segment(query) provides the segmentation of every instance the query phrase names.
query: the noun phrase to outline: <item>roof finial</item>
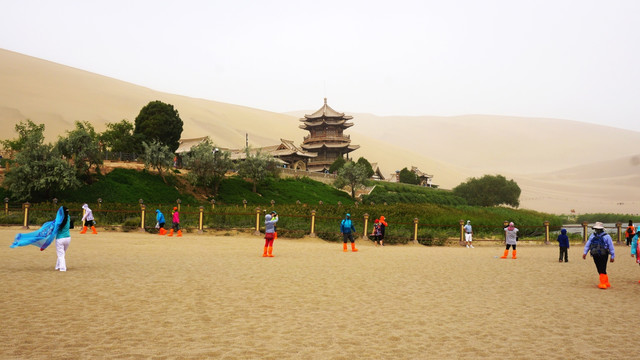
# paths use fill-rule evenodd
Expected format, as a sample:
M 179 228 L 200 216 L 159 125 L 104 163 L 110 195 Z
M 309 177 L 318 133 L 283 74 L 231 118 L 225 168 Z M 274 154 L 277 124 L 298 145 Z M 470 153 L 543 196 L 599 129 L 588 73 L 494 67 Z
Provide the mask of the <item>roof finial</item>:
M 325 96 L 324 101 L 325 106 L 327 103 L 327 99 Z

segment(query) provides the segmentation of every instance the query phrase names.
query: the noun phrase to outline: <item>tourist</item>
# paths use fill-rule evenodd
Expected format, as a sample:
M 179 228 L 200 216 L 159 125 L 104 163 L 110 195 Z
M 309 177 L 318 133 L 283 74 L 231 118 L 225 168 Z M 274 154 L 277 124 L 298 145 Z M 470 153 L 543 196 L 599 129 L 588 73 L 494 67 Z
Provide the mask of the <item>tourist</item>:
M 177 237 L 181 237 L 183 235 L 182 234 L 180 226 L 180 221 L 178 209 L 179 208 L 175 207 L 173 208 L 172 221 L 172 228 L 169 233 L 168 236 L 173 236 L 175 230 L 176 234 L 177 232 Z
M 569 238 L 567 235 L 567 231 L 566 229 L 562 229 L 560 234 L 558 235 L 557 240 L 559 243 L 559 262 L 563 262 L 563 256 L 564 258 L 564 262 L 568 262 L 568 249 L 570 246 L 569 242 Z
M 279 219 L 276 213 L 273 217 L 269 214 L 265 215 L 265 243 L 262 257 L 273 257 L 272 250 L 273 252 L 273 245 L 275 238 L 275 233 L 276 229 L 275 226 Z
M 349 213 L 347 213 L 344 219 L 341 221 L 340 230 L 343 236 L 343 251 L 347 253 L 347 241 L 349 240 L 351 243 L 352 252 L 357 252 L 358 250 L 355 246 L 353 234 L 356 230 L 353 224 Z
M 472 244 L 472 233 L 473 235 L 472 227 L 470 223 L 470 220 L 467 220 L 467 222 L 465 226 L 464 227 L 465 237 L 466 247 L 469 248 L 474 248 Z
M 629 246 L 631 245 L 631 242 L 636 233 L 636 230 L 633 224 L 633 220 L 629 220 L 628 226 L 626 230 L 626 245 Z
M 85 234 L 89 226 L 92 230 L 92 234 L 97 234 L 97 231 L 95 227 L 95 220 L 92 211 L 88 206 L 86 203 L 82 205 L 82 207 L 84 209 L 84 213 L 82 219 L 83 224 L 83 228 L 80 233 Z
M 640 251 L 638 251 L 638 243 L 639 231 L 638 233 L 637 231 L 632 240 L 631 249 L 631 257 L 635 257 L 636 263 L 640 264 Z
M 381 232 L 380 228 L 380 224 L 379 219 L 375 219 L 373 229 L 371 235 L 373 237 L 374 245 L 376 246 L 379 244 Z
M 63 206 L 64 217 L 60 225 L 57 230 L 56 237 L 56 244 L 57 260 L 55 270 L 66 272 L 67 269 L 65 255 L 70 243 L 70 225 L 69 212 L 68 208 Z
M 388 225 L 386 221 L 384 216 L 380 216 L 379 220 L 380 228 L 380 233 L 379 242 L 381 246 L 384 246 L 384 241 L 386 230 L 386 228 Z
M 277 240 L 278 235 L 277 234 L 277 226 L 278 225 L 274 224 L 274 239 L 272 240 Z M 274 216 L 277 220 L 278 217 L 277 212 L 275 210 L 270 213 L 273 220 Z
M 610 262 L 614 262 L 615 254 L 613 243 L 611 236 L 604 231 L 604 226 L 602 222 L 596 222 L 593 227 L 594 233 L 592 233 L 585 245 L 583 252 L 583 259 L 586 259 L 587 252 L 589 252 L 593 258 L 595 264 L 599 275 L 600 284 L 597 286 L 602 289 L 605 289 L 611 286 L 607 274 L 607 261 L 609 257 L 609 253 L 611 255 Z
M 164 216 L 162 212 L 158 209 L 156 211 L 156 218 L 157 222 L 156 227 L 159 230 L 158 235 L 164 235 L 166 234 L 166 230 L 164 228 L 166 221 Z
M 519 230 L 515 227 L 513 222 L 510 222 L 508 227 L 504 228 L 505 234 L 505 238 L 506 248 L 502 257 L 500 258 L 504 259 L 507 258 L 510 247 L 512 247 L 512 259 L 517 259 L 517 255 L 516 248 L 518 237 L 518 232 Z

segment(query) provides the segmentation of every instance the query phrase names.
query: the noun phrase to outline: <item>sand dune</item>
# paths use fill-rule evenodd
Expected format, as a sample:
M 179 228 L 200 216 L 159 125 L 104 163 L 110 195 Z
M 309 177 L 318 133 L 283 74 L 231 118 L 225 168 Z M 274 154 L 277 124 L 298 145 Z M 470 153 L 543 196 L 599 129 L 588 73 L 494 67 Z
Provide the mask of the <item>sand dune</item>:
M 354 126 L 348 130 L 354 144 L 362 145 L 360 149 L 351 154 L 355 159 L 362 156 L 378 164 L 385 175 L 406 167 L 416 166 L 425 172 L 434 175 L 434 183 L 445 189 L 450 189 L 469 178 L 486 174 L 502 174 L 517 181 L 522 189 L 522 206 L 541 211 L 565 213 L 574 208 L 580 213 L 608 211 L 638 213 L 638 208 L 632 198 L 640 196 L 633 187 L 637 179 L 639 160 L 636 140 L 640 133 L 566 120 L 479 115 L 448 117 L 380 117 L 368 114 L 354 114 L 345 109 L 335 109 L 354 116 Z M 175 105 L 184 121 L 184 138 L 208 135 L 221 147 L 243 148 L 247 133 L 251 147 L 278 144 L 280 137 L 300 142 L 307 133 L 299 128 L 298 118 L 317 109 L 280 114 L 242 106 L 164 93 L 121 81 L 9 51 L 0 49 L 0 140 L 15 137 L 14 127 L 16 123 L 27 118 L 46 125 L 46 136 L 50 142 L 71 128 L 76 120 L 90 121 L 98 131 L 104 131 L 106 122 L 133 121 L 143 106 L 156 99 Z M 608 171 L 588 171 L 605 164 Z M 322 99 L 318 99 L 318 108 L 322 107 Z
M 162 238 L 151 234 L 102 232 L 98 236 L 73 234 L 67 257 L 68 272 L 54 271 L 55 253 L 52 248 L 40 253 L 36 247 L 10 249 L 8 245 L 18 229 L 0 229 L 0 279 L 4 288 L 0 295 L 0 359 L 75 359 L 92 358 L 149 359 L 495 359 L 629 359 L 636 348 L 630 337 L 638 326 L 630 317 L 629 304 L 634 304 L 639 287 L 640 269 L 624 247 L 618 247 L 618 259 L 609 265 L 610 290 L 597 289 L 598 278 L 593 261 L 580 259 L 581 247 L 577 243 L 569 249 L 569 263 L 557 263 L 558 246 L 518 246 L 518 260 L 496 258 L 502 253 L 502 246 L 485 244 L 472 249 L 456 247 L 388 246 L 382 248 L 358 241 L 359 253 L 343 253 L 340 245 L 313 239 L 277 239 L 274 246 L 275 258 L 261 258 L 262 238 L 250 236 L 186 235 L 182 238 Z

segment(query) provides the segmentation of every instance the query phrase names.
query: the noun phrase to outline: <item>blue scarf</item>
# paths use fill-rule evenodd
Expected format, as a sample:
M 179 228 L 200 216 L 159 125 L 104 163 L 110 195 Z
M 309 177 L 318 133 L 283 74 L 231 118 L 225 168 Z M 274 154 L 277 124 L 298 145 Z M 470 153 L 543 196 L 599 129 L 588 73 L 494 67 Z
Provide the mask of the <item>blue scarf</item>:
M 55 220 L 46 222 L 42 225 L 40 229 L 30 233 L 16 234 L 13 244 L 9 247 L 13 248 L 21 246 L 32 245 L 40 247 L 41 251 L 45 250 L 54 240 L 61 225 L 64 218 L 64 212 L 63 207 L 59 207 Z

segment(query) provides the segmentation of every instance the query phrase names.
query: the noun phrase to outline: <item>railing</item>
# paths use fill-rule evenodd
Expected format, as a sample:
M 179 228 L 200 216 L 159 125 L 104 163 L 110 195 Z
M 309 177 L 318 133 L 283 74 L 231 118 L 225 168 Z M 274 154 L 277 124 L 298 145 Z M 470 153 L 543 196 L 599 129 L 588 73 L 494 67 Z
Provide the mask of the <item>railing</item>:
M 303 143 L 329 141 L 350 142 L 350 135 L 337 136 L 321 135 L 308 135 L 303 138 Z

